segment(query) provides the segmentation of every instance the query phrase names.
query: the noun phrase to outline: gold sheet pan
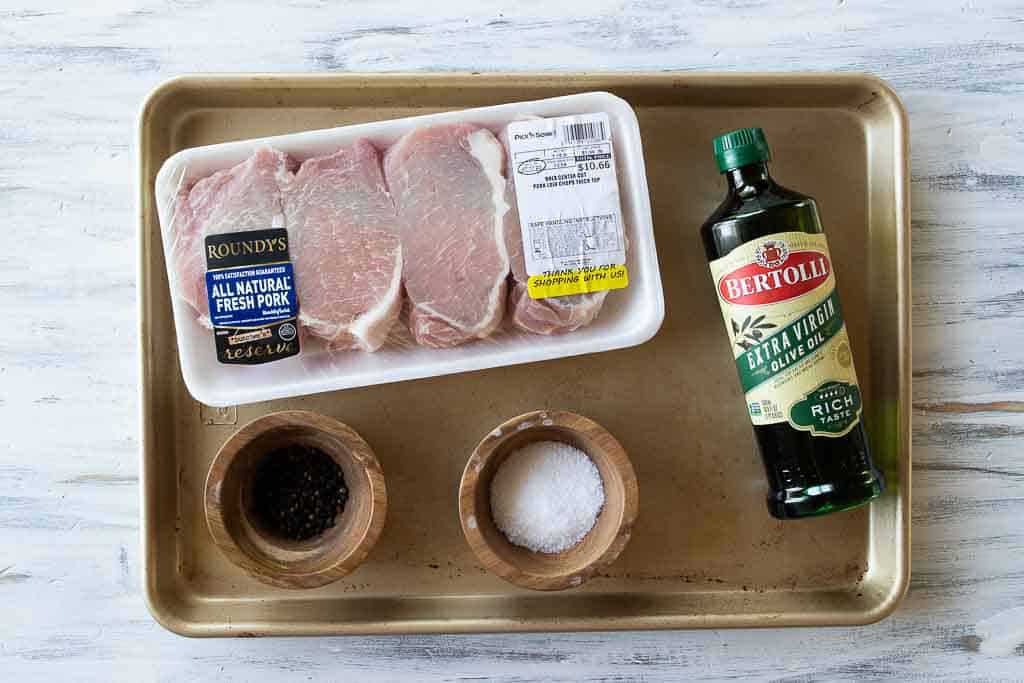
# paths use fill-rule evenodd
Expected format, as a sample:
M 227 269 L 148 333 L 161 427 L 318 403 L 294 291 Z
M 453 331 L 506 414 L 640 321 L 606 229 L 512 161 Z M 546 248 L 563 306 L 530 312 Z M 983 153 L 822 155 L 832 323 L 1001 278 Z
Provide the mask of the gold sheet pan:
M 880 619 L 897 607 L 910 578 L 910 288 L 907 124 L 903 106 L 884 82 L 857 74 L 609 74 L 208 75 L 179 77 L 158 87 L 144 103 L 139 120 L 139 299 L 142 516 L 146 598 L 155 619 L 174 632 L 195 636 L 592 630 L 864 624 Z M 189 396 L 180 377 L 153 187 L 156 172 L 167 157 L 184 147 L 439 111 L 539 98 L 602 89 L 626 98 L 637 111 L 642 131 L 667 310 L 664 326 L 653 340 L 634 349 L 223 409 L 203 407 Z M 697 230 L 725 190 L 713 164 L 709 140 L 720 132 L 750 124 L 764 127 L 778 158 L 773 170 L 782 183 L 817 197 L 822 209 L 862 382 L 876 460 L 888 478 L 889 490 L 868 508 L 811 520 L 780 523 L 766 513 L 764 476 L 749 427 Z M 479 438 L 504 419 L 537 408 L 563 408 L 593 417 L 614 433 L 631 454 L 640 484 L 640 515 L 629 547 L 609 570 L 577 590 L 542 595 L 516 588 L 481 570 L 460 534 L 456 498 L 460 471 Z M 311 409 L 351 424 L 371 443 L 386 472 L 390 509 L 382 538 L 363 567 L 335 584 L 301 593 L 267 587 L 245 576 L 214 548 L 201 512 L 204 478 L 215 452 L 237 427 L 265 413 L 288 408 Z

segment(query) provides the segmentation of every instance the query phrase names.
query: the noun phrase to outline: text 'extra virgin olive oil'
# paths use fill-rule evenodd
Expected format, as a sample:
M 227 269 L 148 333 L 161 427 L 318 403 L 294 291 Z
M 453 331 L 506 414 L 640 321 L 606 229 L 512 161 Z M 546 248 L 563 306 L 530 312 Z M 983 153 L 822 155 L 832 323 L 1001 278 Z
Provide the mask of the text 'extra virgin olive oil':
M 850 345 L 836 288 L 836 277 L 814 199 L 775 184 L 768 171 L 769 149 L 761 128 L 745 128 L 715 138 L 714 151 L 719 170 L 727 176 L 728 195 L 702 228 L 701 232 L 747 406 L 770 482 L 769 510 L 773 516 L 783 519 L 806 517 L 856 507 L 880 495 L 884 486 L 882 476 L 873 465 L 863 421 L 863 407 Z

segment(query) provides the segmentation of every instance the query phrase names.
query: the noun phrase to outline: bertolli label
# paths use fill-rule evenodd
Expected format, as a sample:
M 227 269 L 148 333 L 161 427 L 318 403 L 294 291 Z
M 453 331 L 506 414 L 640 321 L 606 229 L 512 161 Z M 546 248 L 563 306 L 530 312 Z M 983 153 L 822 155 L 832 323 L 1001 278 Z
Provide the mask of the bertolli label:
M 860 420 L 861 400 L 850 345 L 836 289 L 831 260 L 825 235 L 788 232 L 750 241 L 710 264 L 751 420 L 756 425 L 784 423 L 817 436 L 843 436 Z

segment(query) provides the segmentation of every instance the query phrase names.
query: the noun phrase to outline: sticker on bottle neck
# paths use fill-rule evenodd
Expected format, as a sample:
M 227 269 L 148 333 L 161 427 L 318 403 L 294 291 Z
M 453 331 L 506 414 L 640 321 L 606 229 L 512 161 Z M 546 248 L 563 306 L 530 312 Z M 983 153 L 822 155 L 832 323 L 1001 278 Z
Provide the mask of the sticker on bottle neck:
M 206 274 L 206 287 L 218 361 L 227 364 L 263 364 L 296 355 L 300 350 L 297 322 L 298 305 L 293 268 L 289 255 L 288 235 L 286 229 L 268 229 L 210 235 L 205 238 Z
M 536 299 L 623 288 L 627 286 L 626 247 L 610 122 L 606 113 L 589 114 L 517 121 L 508 126 L 510 168 L 514 183 L 530 297 Z

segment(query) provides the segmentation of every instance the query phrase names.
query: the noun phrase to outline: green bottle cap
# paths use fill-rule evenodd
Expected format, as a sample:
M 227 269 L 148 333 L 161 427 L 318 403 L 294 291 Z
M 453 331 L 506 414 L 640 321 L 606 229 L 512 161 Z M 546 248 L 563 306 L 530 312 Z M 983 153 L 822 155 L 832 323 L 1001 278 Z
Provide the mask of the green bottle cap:
M 754 163 L 768 161 L 772 157 L 762 128 L 742 128 L 714 138 L 713 145 L 715 158 L 720 172 L 724 172 Z

